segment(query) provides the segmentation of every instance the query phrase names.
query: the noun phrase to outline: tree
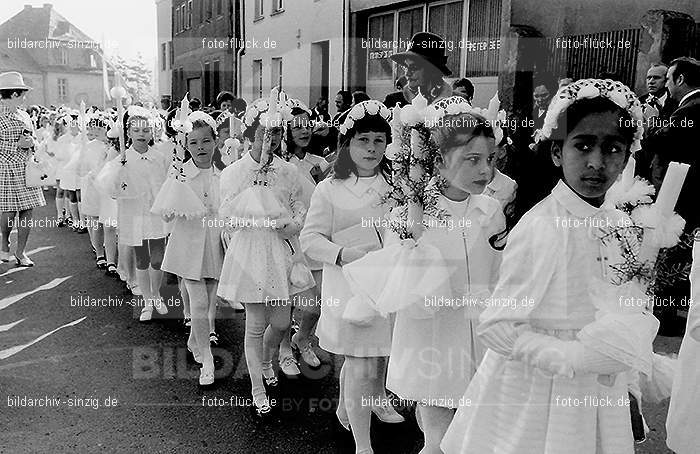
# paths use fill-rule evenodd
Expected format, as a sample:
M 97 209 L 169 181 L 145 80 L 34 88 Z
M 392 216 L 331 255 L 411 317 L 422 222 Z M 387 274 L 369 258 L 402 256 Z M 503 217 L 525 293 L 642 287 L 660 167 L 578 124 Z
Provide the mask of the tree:
M 155 104 L 155 99 L 152 94 L 151 79 L 152 81 L 152 74 L 151 70 L 144 60 L 142 54 L 138 53 L 135 59 L 127 60 L 116 54 L 111 60 L 112 65 L 118 70 L 123 80 L 124 87 L 131 98 L 133 103 L 141 101 L 144 104 L 151 103 Z

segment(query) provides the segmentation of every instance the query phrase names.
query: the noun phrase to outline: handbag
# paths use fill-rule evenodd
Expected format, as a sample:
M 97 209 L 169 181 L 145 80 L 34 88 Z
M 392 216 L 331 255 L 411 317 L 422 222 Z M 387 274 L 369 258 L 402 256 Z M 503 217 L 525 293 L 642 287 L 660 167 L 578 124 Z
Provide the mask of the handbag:
M 36 159 L 33 153 L 26 162 L 25 169 L 25 186 L 29 188 L 42 187 L 50 184 L 49 172 L 48 166 L 44 163 L 36 160 Z

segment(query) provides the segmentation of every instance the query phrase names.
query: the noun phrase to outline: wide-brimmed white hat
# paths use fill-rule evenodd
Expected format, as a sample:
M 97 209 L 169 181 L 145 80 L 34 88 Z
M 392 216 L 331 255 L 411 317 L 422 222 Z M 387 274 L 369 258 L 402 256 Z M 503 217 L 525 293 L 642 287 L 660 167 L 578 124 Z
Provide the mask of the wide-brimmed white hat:
M 22 75 L 18 72 L 12 71 L 8 72 L 0 73 L 0 90 L 14 89 L 21 90 L 30 90 L 33 89 L 25 84 Z

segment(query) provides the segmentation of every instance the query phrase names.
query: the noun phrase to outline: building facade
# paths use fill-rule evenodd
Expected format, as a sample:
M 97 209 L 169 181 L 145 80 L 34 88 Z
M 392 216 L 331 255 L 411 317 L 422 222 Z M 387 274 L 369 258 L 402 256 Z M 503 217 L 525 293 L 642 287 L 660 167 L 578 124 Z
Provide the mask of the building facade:
M 172 38 L 172 0 L 156 0 L 157 18 L 157 53 L 156 88 L 159 99 L 166 98 L 170 98 L 172 94 L 173 45 Z
M 172 94 L 176 100 L 181 98 L 188 92 L 190 99 L 195 97 L 201 100 L 203 106 L 213 104 L 218 93 L 223 90 L 235 91 L 234 82 L 236 78 L 235 50 L 237 17 L 242 0 L 172 0 L 171 18 L 172 30 Z
M 40 7 L 25 5 L 24 9 L 0 25 L 0 71 L 20 71 L 23 75 L 26 84 L 34 88 L 27 94 L 27 104 L 34 104 L 78 107 L 82 100 L 87 105 L 104 106 L 105 100 L 102 67 L 102 50 L 99 44 L 77 28 L 55 10 L 51 4 L 45 4 Z
M 244 45 L 240 62 L 240 92 L 245 99 L 252 100 L 267 95 L 272 87 L 281 86 L 290 97 L 297 98 L 312 108 L 321 96 L 330 100 L 331 107 L 336 92 L 345 87 L 344 78 L 346 69 L 347 4 L 347 0 L 252 0 L 244 2 L 244 25 L 240 44 Z

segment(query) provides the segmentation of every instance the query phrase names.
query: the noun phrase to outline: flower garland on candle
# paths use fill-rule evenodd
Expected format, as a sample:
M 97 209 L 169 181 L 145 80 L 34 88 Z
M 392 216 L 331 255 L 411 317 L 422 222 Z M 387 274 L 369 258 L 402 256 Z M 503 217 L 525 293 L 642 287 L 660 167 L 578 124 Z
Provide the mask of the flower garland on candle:
M 271 165 L 273 157 L 272 152 L 267 144 L 269 143 L 272 129 L 277 128 L 284 128 L 287 122 L 292 120 L 291 110 L 287 104 L 287 98 L 285 93 L 276 86 L 271 91 L 268 99 L 260 98 L 252 103 L 247 109 L 243 117 L 243 123 L 241 127 L 243 132 L 249 128 L 253 127 L 257 122 L 264 127 L 264 136 L 261 156 L 260 159 L 260 166 L 257 170 L 258 177 L 253 184 L 261 184 L 268 185 L 265 176 L 272 171 Z

